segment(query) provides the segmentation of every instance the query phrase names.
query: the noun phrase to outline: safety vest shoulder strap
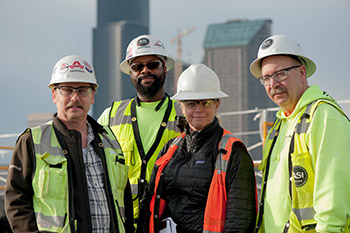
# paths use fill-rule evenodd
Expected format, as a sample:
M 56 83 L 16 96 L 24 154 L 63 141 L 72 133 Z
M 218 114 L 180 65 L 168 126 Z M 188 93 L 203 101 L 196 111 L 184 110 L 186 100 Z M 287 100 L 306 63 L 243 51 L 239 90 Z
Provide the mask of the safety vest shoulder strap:
M 223 135 L 219 144 L 219 152 L 216 160 L 214 172 L 209 190 L 205 211 L 204 217 L 203 232 L 208 233 L 213 232 L 223 232 L 225 221 L 225 216 L 227 199 L 226 186 L 226 178 L 227 168 L 228 162 L 230 158 L 232 149 L 232 145 L 236 142 L 242 143 L 240 139 L 236 138 L 232 133 L 225 129 L 224 130 Z
M 340 112 L 349 120 L 348 118 L 339 105 L 335 102 L 333 102 L 327 99 L 318 99 L 308 104 L 305 110 L 305 111 L 300 118 L 297 124 L 295 133 L 296 132 L 298 134 L 306 133 L 308 129 L 312 119 L 313 114 L 319 105 L 323 103 L 326 103 L 332 106 L 338 110 Z
M 132 101 L 134 101 L 134 99 L 127 99 L 125 100 L 113 102 L 112 106 L 110 110 L 109 117 L 109 124 L 110 126 L 124 124 L 131 124 L 131 119 L 130 115 L 131 113 L 130 109 Z
M 165 200 L 162 199 L 161 200 L 159 190 L 160 192 L 159 185 L 161 181 L 162 172 L 163 170 L 177 150 L 180 143 L 185 136 L 185 133 L 182 133 L 174 139 L 174 140 L 165 154 L 156 161 L 155 164 L 157 165 L 158 169 L 156 174 L 155 181 L 154 193 L 151 200 L 150 205 L 150 210 L 151 214 L 149 228 L 149 232 L 151 233 L 158 232 L 159 226 L 158 220 L 162 213 L 165 207 Z
M 31 133 L 34 145 L 35 152 L 41 154 L 45 154 L 43 153 L 48 152 L 52 155 L 54 155 L 63 156 L 61 147 L 54 132 L 52 125 L 52 121 L 49 121 L 49 122 L 43 125 L 31 128 Z
M 270 131 L 267 137 L 267 140 L 264 145 L 264 155 L 267 154 L 267 156 L 263 158 L 262 164 L 260 164 L 259 169 L 264 171 L 263 172 L 263 178 L 261 186 L 261 200 L 258 209 L 258 215 L 256 225 L 255 232 L 258 232 L 260 227 L 261 226 L 264 212 L 264 198 L 266 190 L 266 185 L 269 171 L 270 159 L 271 153 L 278 136 L 280 127 L 281 125 L 281 120 L 277 118 L 274 122 Z

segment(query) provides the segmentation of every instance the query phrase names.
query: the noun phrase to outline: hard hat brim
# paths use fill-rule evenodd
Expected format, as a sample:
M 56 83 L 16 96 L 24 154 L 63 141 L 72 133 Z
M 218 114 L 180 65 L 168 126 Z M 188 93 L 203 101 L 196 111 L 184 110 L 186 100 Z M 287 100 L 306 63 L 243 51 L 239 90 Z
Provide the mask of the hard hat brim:
M 96 89 L 100 86 L 96 83 L 93 83 L 80 80 L 71 80 L 67 81 L 58 81 L 54 83 L 49 83 L 48 86 L 51 90 L 52 89 L 56 86 L 55 85 L 62 83 L 87 83 L 93 85 L 96 91 Z
M 305 63 L 307 64 L 303 64 L 306 68 L 306 77 L 309 78 L 316 70 L 316 64 L 310 59 L 304 56 L 292 54 L 288 54 L 282 53 L 280 54 L 276 53 L 278 54 L 269 55 L 255 59 L 251 64 L 250 67 L 250 71 L 255 78 L 258 78 L 262 76 L 261 69 L 261 60 L 265 58 L 270 56 L 287 55 L 287 56 L 289 55 L 296 56 L 302 60 L 302 63 L 306 62 Z
M 216 99 L 228 97 L 228 95 L 221 91 L 219 92 L 204 92 L 198 93 L 200 92 L 195 92 L 181 91 L 180 89 L 180 91 L 171 97 L 171 99 L 176 100 L 189 100 L 208 99 Z

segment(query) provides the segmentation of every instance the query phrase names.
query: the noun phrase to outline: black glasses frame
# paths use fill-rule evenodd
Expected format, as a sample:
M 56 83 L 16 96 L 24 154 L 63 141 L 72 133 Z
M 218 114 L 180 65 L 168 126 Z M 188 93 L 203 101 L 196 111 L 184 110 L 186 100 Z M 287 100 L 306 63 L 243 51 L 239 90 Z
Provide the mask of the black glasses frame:
M 285 74 L 283 79 L 276 79 L 276 74 L 283 72 L 288 72 L 292 70 L 293 69 L 301 67 L 303 65 L 297 65 L 289 67 L 288 67 L 274 72 L 274 73 L 270 75 L 266 75 L 259 77 L 260 83 L 265 86 L 270 85 L 271 82 L 270 81 L 271 78 L 278 82 L 281 81 L 285 80 L 287 78 L 288 74 Z M 268 83 L 267 81 L 268 79 Z
M 161 68 L 163 66 L 163 62 L 162 62 L 158 60 L 154 60 L 156 61 L 152 61 L 148 63 L 133 63 L 130 65 L 130 69 L 134 72 L 139 72 L 143 70 L 145 66 L 149 69 L 151 70 Z
M 76 88 L 71 86 L 57 86 L 54 88 L 58 89 L 60 94 L 64 96 L 70 97 L 74 95 L 74 92 L 77 92 L 78 96 L 83 97 L 89 96 L 92 92 L 95 89 L 91 86 L 81 86 Z M 64 92 L 63 88 L 67 88 L 68 89 Z

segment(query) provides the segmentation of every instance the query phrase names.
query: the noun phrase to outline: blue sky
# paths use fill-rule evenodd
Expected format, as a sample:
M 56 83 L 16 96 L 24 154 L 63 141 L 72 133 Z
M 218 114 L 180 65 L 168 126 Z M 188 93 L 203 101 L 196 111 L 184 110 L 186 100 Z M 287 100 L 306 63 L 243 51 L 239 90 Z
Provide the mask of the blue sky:
M 236 19 L 269 19 L 273 20 L 272 29 L 272 34 L 288 34 L 300 43 L 306 56 L 314 60 L 317 65 L 317 71 L 309 80 L 310 84 L 317 84 L 330 93 L 337 100 L 350 100 L 350 81 L 348 69 L 350 49 L 349 45 L 350 31 L 350 0 L 296 0 L 292 1 L 270 0 L 224 0 L 210 1 L 188 0 L 150 0 L 150 32 L 161 39 L 171 54 L 176 57 L 176 45 L 170 42 L 175 37 L 178 29 L 185 30 L 196 26 L 195 31 L 183 38 L 183 60 L 192 63 L 200 63 L 203 53 L 202 46 L 206 29 L 209 24 L 220 23 Z M 71 54 L 81 55 L 92 62 L 92 30 L 96 25 L 96 0 L 64 0 L 58 1 L 36 0 L 32 1 L 24 0 L 0 0 L 0 54 L 1 80 L 0 103 L 1 110 L 0 119 L 0 135 L 22 132 L 26 126 L 27 115 L 31 113 L 50 112 L 55 112 L 56 107 L 51 100 L 51 93 L 47 85 L 50 79 L 51 71 L 57 60 L 64 56 Z M 345 109 L 350 113 L 350 104 L 346 104 Z M 0 145 L 4 145 L 1 137 Z

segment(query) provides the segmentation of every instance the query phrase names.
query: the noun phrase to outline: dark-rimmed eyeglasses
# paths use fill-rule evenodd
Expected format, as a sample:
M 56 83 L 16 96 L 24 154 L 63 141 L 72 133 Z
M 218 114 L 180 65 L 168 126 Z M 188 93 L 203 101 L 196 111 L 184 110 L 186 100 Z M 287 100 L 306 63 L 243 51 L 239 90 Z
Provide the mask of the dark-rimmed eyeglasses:
M 152 61 L 148 63 L 133 63 L 130 65 L 130 69 L 134 72 L 139 72 L 143 70 L 145 66 L 149 69 L 151 70 L 161 68 L 163 64 L 161 61 L 155 60 L 156 61 Z
M 197 106 L 198 105 L 204 108 L 210 108 L 217 100 L 212 99 L 208 99 L 206 100 L 185 100 L 181 101 L 187 109 L 194 110 Z
M 74 92 L 77 92 L 78 96 L 82 97 L 86 97 L 90 95 L 92 93 L 93 87 L 91 86 L 81 86 L 76 88 L 69 86 L 56 86 L 56 89 L 58 89 L 59 93 L 64 96 L 70 97 L 74 95 Z
M 301 67 L 301 65 L 295 65 L 297 66 L 293 66 L 279 70 L 270 75 L 266 75 L 259 77 L 260 83 L 265 86 L 267 86 L 271 85 L 271 79 L 272 79 L 278 82 L 285 80 L 288 76 L 290 71 L 293 69 Z

